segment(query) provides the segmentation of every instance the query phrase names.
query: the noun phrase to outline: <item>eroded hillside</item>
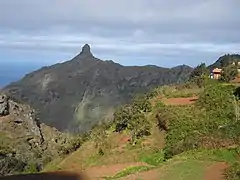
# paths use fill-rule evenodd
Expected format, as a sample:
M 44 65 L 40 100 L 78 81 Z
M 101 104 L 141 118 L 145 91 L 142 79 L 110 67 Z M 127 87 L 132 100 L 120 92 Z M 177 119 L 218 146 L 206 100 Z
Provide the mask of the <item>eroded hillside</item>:
M 60 132 L 54 128 L 47 126 L 39 121 L 34 110 L 28 105 L 22 104 L 14 101 L 3 93 L 0 96 L 0 175 L 12 174 L 24 172 L 36 172 L 41 170 L 44 165 L 53 159 L 61 155 L 63 146 L 66 146 L 71 137 L 67 135 Z

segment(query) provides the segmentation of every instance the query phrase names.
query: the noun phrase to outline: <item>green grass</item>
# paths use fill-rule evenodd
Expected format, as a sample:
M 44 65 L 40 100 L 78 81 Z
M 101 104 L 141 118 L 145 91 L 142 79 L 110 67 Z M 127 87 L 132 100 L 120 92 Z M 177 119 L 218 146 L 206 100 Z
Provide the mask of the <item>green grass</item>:
M 178 98 L 183 97 L 181 98 L 191 97 L 197 95 L 198 95 L 204 90 L 199 88 L 195 88 L 193 89 L 186 89 L 178 90 L 170 91 L 164 95 L 166 96 L 164 97 L 171 98 Z
M 231 164 L 234 163 L 239 160 L 239 150 L 238 148 L 232 149 L 227 149 L 221 148 L 223 149 L 217 149 L 205 150 L 207 149 L 199 150 L 194 150 L 183 153 L 178 157 L 185 157 L 190 159 L 194 159 L 204 161 L 208 160 L 209 161 L 226 162 Z
M 203 162 L 198 161 L 194 160 L 186 160 L 188 161 L 184 161 L 176 163 L 171 164 L 171 166 L 167 167 L 166 173 L 163 177 L 164 180 L 202 180 L 203 178 L 204 173 L 205 169 L 205 163 Z
M 42 171 L 42 172 L 46 172 L 51 171 L 60 170 L 61 168 L 59 166 L 60 164 L 63 160 L 63 158 L 59 158 L 61 157 L 57 158 L 47 164 Z
M 156 152 L 152 153 L 145 152 L 139 155 L 140 161 L 145 162 L 154 166 L 144 166 L 130 167 L 119 172 L 115 175 L 111 177 L 106 177 L 107 180 L 112 179 L 116 179 L 128 176 L 128 175 L 151 170 L 156 168 L 159 169 L 159 173 L 163 178 L 165 180 L 200 180 L 202 179 L 207 166 L 215 162 L 216 160 L 221 161 L 231 161 L 235 158 L 235 154 L 231 152 L 230 153 L 226 150 L 222 150 L 210 151 L 204 150 L 206 151 L 192 151 L 187 153 L 183 153 L 165 162 L 163 156 L 163 151 Z
M 140 154 L 139 156 L 139 160 L 142 162 L 144 162 L 150 165 L 157 166 L 158 166 L 164 162 L 164 152 L 162 151 L 157 151 L 159 152 L 149 153 L 145 152 Z
M 153 169 L 157 167 L 149 166 L 137 166 L 135 167 L 130 167 L 123 170 L 119 172 L 115 175 L 111 177 L 106 177 L 105 179 L 109 180 L 112 179 L 116 179 L 121 178 L 127 176 L 131 174 L 133 174 L 146 171 L 152 170 Z

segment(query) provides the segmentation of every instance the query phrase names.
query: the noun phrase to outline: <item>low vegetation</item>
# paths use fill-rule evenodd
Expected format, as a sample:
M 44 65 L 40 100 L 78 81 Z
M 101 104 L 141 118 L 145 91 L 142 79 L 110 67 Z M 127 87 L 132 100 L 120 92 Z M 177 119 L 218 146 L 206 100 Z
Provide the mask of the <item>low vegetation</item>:
M 98 147 L 103 147 L 102 155 L 109 153 L 111 148 L 106 146 L 108 137 L 107 132 L 115 132 L 128 134 L 131 137 L 130 146 L 136 149 L 140 148 L 138 161 L 145 162 L 156 167 L 170 160 L 176 156 L 183 154 L 190 158 L 192 152 L 197 160 L 204 160 L 204 156 L 210 159 L 205 158 L 205 161 L 225 161 L 233 166 L 227 171 L 226 176 L 230 179 L 237 175 L 236 170 L 238 166 L 236 162 L 238 154 L 239 138 L 239 113 L 238 94 L 234 85 L 228 84 L 224 84 L 211 81 L 204 81 L 204 87 L 198 87 L 195 82 L 190 82 L 188 86 L 183 87 L 179 86 L 165 86 L 154 90 L 136 99 L 130 104 L 121 107 L 114 113 L 114 122 L 108 127 L 105 126 L 96 137 L 101 138 L 96 141 L 103 143 Z M 159 133 L 164 131 L 164 148 L 149 151 L 147 147 L 143 148 L 141 145 L 146 139 L 150 139 L 154 127 L 158 127 Z M 192 96 L 198 96 L 198 100 L 194 104 L 182 106 L 168 106 L 161 102 L 165 98 L 176 97 L 190 97 Z M 127 174 L 139 168 L 121 172 L 121 174 Z M 173 92 L 177 92 L 177 96 Z M 198 90 L 193 91 L 194 88 Z M 232 146 L 236 148 L 231 149 Z
M 131 174 L 142 172 L 151 170 L 157 167 L 143 166 L 136 166 L 134 167 L 130 167 L 121 171 L 122 172 L 119 172 L 115 175 L 111 177 L 107 177 L 104 179 L 108 180 L 117 179 L 127 176 Z
M 61 158 L 54 162 L 48 164 L 49 170 L 66 170 L 70 163 L 74 163 L 74 168 L 89 168 L 93 166 L 107 165 L 117 163 L 141 162 L 143 165 L 129 167 L 120 171 L 114 175 L 109 177 L 105 177 L 105 179 L 118 179 L 129 175 L 152 170 L 157 170 L 164 172 L 162 176 L 165 180 L 180 179 L 185 180 L 198 179 L 202 179 L 207 167 L 217 162 L 226 162 L 229 166 L 225 173 L 226 180 L 236 180 L 240 178 L 240 165 L 239 161 L 240 147 L 240 114 L 239 103 L 240 91 L 238 87 L 229 83 L 221 83 L 229 80 L 229 74 L 223 75 L 224 80 L 216 81 L 208 79 L 208 68 L 205 64 L 201 64 L 191 73 L 188 83 L 158 87 L 143 95 L 138 96 L 133 99 L 131 103 L 119 107 L 114 114 L 114 120 L 97 125 L 88 133 L 80 135 L 74 138 L 58 151 L 61 151 L 62 158 L 67 157 L 63 162 Z M 164 103 L 166 99 L 177 98 L 185 98 L 187 97 L 194 97 L 197 99 L 194 103 L 181 105 L 170 105 Z M 33 163 L 26 166 L 25 172 L 32 172 L 36 171 L 36 167 Z M 0 155 L 9 153 L 7 149 L 1 149 Z M 230 75 L 234 75 L 231 71 Z

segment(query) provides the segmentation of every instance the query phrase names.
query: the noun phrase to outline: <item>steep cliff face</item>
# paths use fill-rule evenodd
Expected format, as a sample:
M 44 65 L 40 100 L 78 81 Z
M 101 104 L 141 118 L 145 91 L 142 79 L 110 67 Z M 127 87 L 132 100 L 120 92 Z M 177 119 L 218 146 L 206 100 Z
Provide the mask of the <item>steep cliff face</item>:
M 0 139 L 0 175 L 10 174 L 25 171 L 28 165 L 34 164 L 35 168 L 39 168 L 40 169 L 42 165 L 51 159 L 59 155 L 59 151 L 61 147 L 68 140 L 66 135 L 61 133 L 58 131 L 39 122 L 37 118 L 34 110 L 28 105 L 21 104 L 14 101 L 6 96 L 2 94 L 0 97 Z
M 27 75 L 21 80 L 11 84 L 3 89 L 15 98 L 26 102 L 39 111 L 40 119 L 48 125 L 53 126 L 61 130 L 65 130 L 78 131 L 82 132 L 90 129 L 93 125 L 111 117 L 115 107 L 131 100 L 134 94 L 146 92 L 151 88 L 161 85 L 175 83 L 185 81 L 192 69 L 187 66 L 180 66 L 171 69 L 154 66 L 146 66 L 140 67 L 136 66 L 128 67 L 123 66 L 112 61 L 103 61 L 93 56 L 89 45 L 85 45 L 80 53 L 70 61 L 43 68 Z

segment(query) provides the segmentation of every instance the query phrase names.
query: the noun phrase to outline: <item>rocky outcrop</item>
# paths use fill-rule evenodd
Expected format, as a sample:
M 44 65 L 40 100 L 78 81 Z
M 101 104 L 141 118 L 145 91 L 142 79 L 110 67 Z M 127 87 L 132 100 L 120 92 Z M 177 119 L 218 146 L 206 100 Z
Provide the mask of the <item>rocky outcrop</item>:
M 5 116 L 9 114 L 9 108 L 8 99 L 6 95 L 0 95 L 0 116 Z
M 60 151 L 62 147 L 64 147 L 68 139 L 67 135 L 60 132 L 53 128 L 47 126 L 41 123 L 36 115 L 36 111 L 28 105 L 22 104 L 15 101 L 5 95 L 1 95 L 2 99 L 1 104 L 2 109 L 4 109 L 2 114 L 0 117 L 0 176 L 3 175 L 18 173 L 25 171 L 28 166 L 32 167 L 33 166 L 38 170 L 48 161 L 60 155 Z

